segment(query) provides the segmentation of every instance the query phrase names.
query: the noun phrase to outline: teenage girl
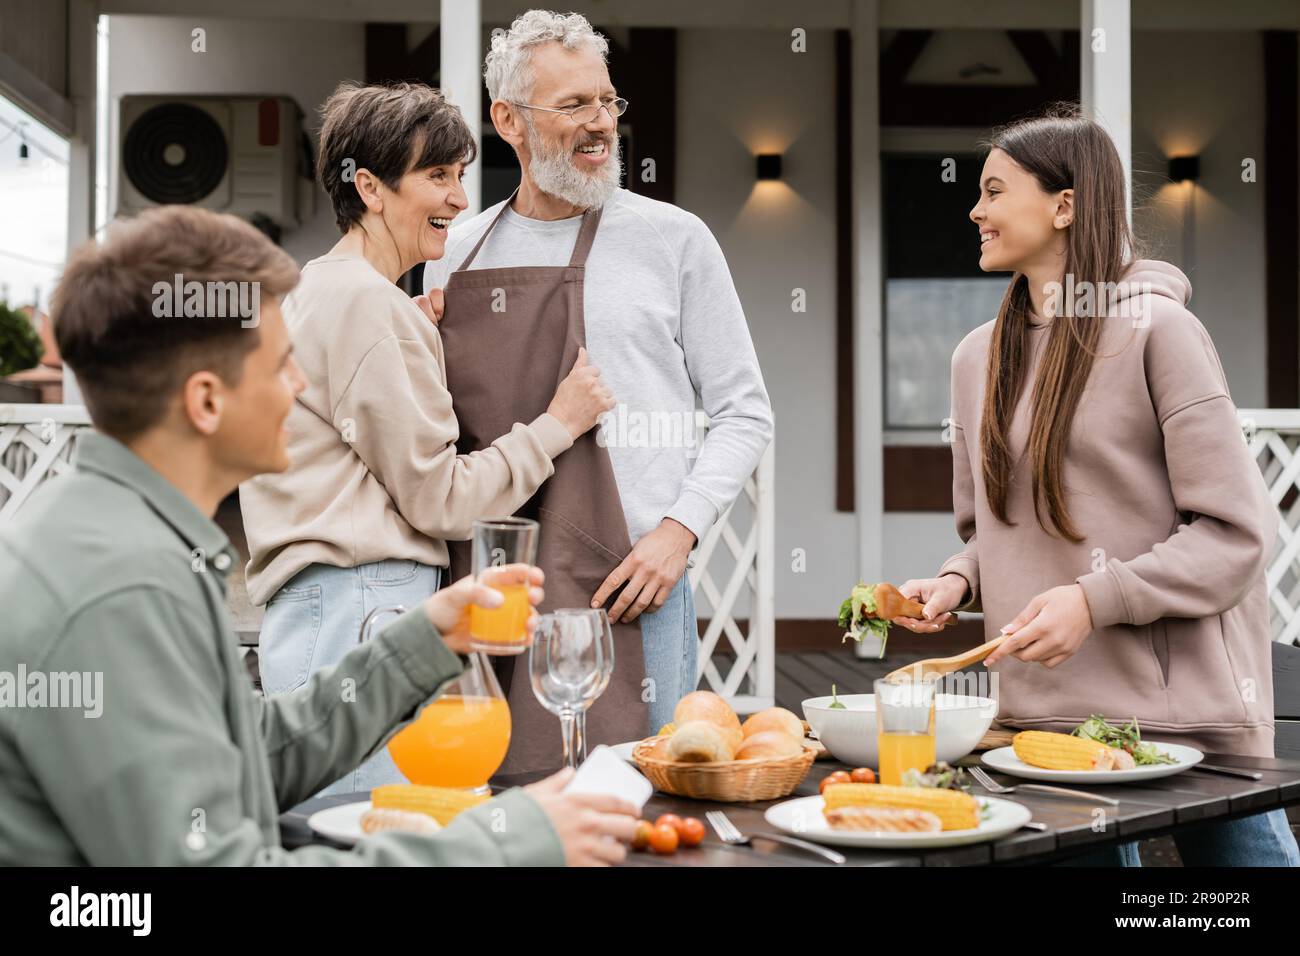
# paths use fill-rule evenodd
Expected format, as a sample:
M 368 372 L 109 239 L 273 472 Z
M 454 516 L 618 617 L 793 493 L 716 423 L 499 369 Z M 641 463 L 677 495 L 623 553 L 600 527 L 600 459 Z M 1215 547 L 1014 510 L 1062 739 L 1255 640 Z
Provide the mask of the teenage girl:
M 991 138 L 971 219 L 979 230 L 981 270 L 1013 273 L 996 319 L 969 333 L 951 358 L 955 517 L 965 549 L 945 562 L 935 578 L 906 582 L 901 591 L 925 603 L 924 618 L 901 622 L 915 632 L 938 631 L 951 610 L 983 610 L 987 638 L 1011 635 L 985 662 L 998 673 L 999 722 L 1015 728 L 1069 731 L 1095 713 L 1119 724 L 1138 717 L 1144 738 L 1187 744 L 1208 752 L 1274 756 L 1270 639 L 1264 569 L 1279 518 L 1244 442 L 1217 352 L 1201 322 L 1187 309 L 1192 287 L 1178 267 L 1137 257 L 1126 215 L 1124 173 L 1114 144 L 1098 124 L 1065 109 L 1001 129 Z M 1300 853 L 1281 809 L 1183 832 L 1174 838 L 1185 865 L 1300 865 Z M 1088 854 L 1088 863 L 1140 865 L 1135 843 Z

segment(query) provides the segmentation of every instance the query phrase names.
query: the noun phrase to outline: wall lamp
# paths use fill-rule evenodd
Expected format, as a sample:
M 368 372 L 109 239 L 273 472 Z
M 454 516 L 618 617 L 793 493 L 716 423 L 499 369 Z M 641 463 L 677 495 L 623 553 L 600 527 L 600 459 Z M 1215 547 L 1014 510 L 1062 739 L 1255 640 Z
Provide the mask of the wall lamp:
M 757 154 L 756 161 L 756 174 L 758 180 L 780 180 L 782 171 L 782 155 L 775 153 Z
M 1168 178 L 1173 182 L 1195 181 L 1199 178 L 1200 168 L 1200 155 L 1171 157 L 1168 162 Z

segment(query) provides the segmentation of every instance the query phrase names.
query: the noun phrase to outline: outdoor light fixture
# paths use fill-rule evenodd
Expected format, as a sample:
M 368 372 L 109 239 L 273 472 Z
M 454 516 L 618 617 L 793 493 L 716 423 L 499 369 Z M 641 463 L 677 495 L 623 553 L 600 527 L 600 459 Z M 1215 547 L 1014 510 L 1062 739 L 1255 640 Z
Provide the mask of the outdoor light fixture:
M 1168 178 L 1173 182 L 1195 181 L 1199 178 L 1200 160 L 1199 155 L 1171 157 L 1168 162 Z
M 782 163 L 782 155 L 774 153 L 758 154 L 756 160 L 757 180 L 777 180 L 781 179 Z

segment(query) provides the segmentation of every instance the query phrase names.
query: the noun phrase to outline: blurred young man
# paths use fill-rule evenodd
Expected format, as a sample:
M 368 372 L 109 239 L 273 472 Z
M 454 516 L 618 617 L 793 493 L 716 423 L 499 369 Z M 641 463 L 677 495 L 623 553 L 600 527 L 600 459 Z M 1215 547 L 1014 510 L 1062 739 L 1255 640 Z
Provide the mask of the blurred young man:
M 25 695 L 0 707 L 0 865 L 358 864 L 556 864 L 618 861 L 635 825 L 631 808 L 616 801 L 563 796 L 561 777 L 498 797 L 509 825 L 494 828 L 491 804 L 469 811 L 438 835 L 380 834 L 349 852 L 314 846 L 288 852 L 279 846 L 278 815 L 371 755 L 464 668 L 468 603 L 497 603 L 494 590 L 465 581 L 439 592 L 292 694 L 264 700 L 250 686 L 224 606 L 226 579 L 236 554 L 211 517 L 222 499 L 253 474 L 287 468 L 283 422 L 304 382 L 291 354 L 279 300 L 299 279 L 295 263 L 245 222 L 195 208 L 164 206 L 118 228 L 103 246 L 88 242 L 70 261 L 55 297 L 53 316 L 59 349 L 77 375 L 96 430 L 79 438 L 76 470 L 38 490 L 15 520 L 0 528 L 0 603 L 7 617 L 0 639 L 0 684 Z M 542 599 L 540 570 L 516 567 L 501 574 L 530 582 L 534 604 Z

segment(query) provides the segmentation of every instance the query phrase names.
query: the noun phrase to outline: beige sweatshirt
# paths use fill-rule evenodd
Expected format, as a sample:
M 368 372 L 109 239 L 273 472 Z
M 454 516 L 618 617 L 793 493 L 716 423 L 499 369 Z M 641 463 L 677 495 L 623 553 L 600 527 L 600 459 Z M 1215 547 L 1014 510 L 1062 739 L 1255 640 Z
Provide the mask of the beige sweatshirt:
M 1072 658 L 1052 669 L 1008 658 L 996 666 L 1000 721 L 1019 728 L 1069 730 L 1095 712 L 1117 723 L 1137 716 L 1145 736 L 1214 751 L 1273 757 L 1273 695 L 1264 565 L 1274 546 L 1279 516 L 1244 442 L 1220 361 L 1205 328 L 1186 308 L 1192 288 L 1181 270 L 1166 263 L 1139 259 L 1128 268 L 1128 317 L 1106 318 L 1101 346 L 1075 418 L 1063 465 L 1069 512 L 1084 540 L 1077 545 L 1043 531 L 1035 519 L 1025 459 L 1033 377 L 1031 373 L 1011 425 L 1011 451 L 1018 461 L 1007 506 L 1013 526 L 999 522 L 989 510 L 980 464 L 979 428 L 992 322 L 965 337 L 953 355 L 954 501 L 958 530 L 967 547 L 939 569 L 964 575 L 972 590 L 966 607 L 984 610 L 986 639 L 992 639 L 1036 594 L 1076 580 L 1084 590 L 1095 629 Z M 1031 369 L 1036 368 L 1048 335 L 1048 322 L 1033 328 Z
M 567 428 L 549 413 L 515 426 L 486 449 L 467 455 L 457 455 L 458 426 L 447 387 L 441 339 L 435 328 L 409 297 L 358 256 L 328 255 L 305 264 L 300 282 L 283 304 L 296 359 L 308 382 L 288 417 L 290 468 L 284 473 L 258 476 L 240 486 L 241 508 L 250 551 L 247 580 L 251 603 L 262 606 L 293 576 L 312 562 L 347 568 L 394 557 L 444 567 L 448 560 L 444 539 L 468 539 L 475 518 L 513 514 L 554 471 L 552 459 L 573 445 Z

